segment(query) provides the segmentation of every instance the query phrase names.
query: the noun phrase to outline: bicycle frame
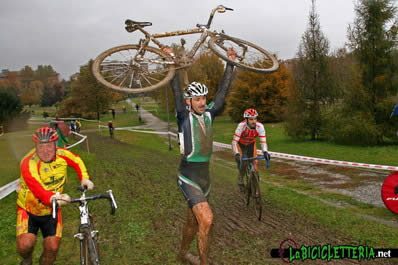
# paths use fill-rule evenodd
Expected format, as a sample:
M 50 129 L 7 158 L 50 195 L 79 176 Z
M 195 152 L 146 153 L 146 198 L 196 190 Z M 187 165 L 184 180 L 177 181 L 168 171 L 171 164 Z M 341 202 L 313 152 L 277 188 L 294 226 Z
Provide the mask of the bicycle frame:
M 137 29 L 145 35 L 145 39 L 141 39 L 139 42 L 140 48 L 136 56 L 138 56 L 142 50 L 148 45 L 150 41 L 154 42 L 162 50 L 165 46 L 158 41 L 159 38 L 172 37 L 192 34 L 196 34 L 201 33 L 200 37 L 194 44 L 191 50 L 185 55 L 189 58 L 193 58 L 200 47 L 206 40 L 210 36 L 215 36 L 219 34 L 215 31 L 213 32 L 209 31 L 210 26 L 214 16 L 216 12 L 224 13 L 227 10 L 233 10 L 233 9 L 225 7 L 221 5 L 213 9 L 211 13 L 207 24 L 205 25 L 197 24 L 197 28 L 186 30 L 182 30 L 155 34 L 151 34 L 146 31 L 140 26 L 136 25 Z

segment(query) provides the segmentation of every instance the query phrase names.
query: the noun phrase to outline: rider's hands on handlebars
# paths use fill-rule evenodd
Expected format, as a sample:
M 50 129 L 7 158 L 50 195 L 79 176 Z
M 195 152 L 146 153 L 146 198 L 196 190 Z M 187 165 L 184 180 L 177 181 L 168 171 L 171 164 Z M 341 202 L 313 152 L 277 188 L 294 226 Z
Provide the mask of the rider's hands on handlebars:
M 241 158 L 241 155 L 238 153 L 236 153 L 235 156 L 235 160 L 238 162 L 240 162 Z
M 94 187 L 94 183 L 88 179 L 83 179 L 81 182 L 81 187 L 84 187 L 82 188 L 86 187 L 87 190 L 92 190 Z
M 264 158 L 269 161 L 271 160 L 271 158 L 270 154 L 266 151 L 264 151 L 263 154 L 264 154 Z
M 56 194 L 52 196 L 51 196 L 50 200 L 51 202 L 55 199 L 57 203 L 58 206 L 62 206 L 67 204 L 71 201 L 71 197 L 67 194 L 62 194 L 58 193 Z
M 235 48 L 230 47 L 227 51 L 227 52 L 228 57 L 232 60 L 235 60 L 237 57 L 237 52 L 233 49 Z

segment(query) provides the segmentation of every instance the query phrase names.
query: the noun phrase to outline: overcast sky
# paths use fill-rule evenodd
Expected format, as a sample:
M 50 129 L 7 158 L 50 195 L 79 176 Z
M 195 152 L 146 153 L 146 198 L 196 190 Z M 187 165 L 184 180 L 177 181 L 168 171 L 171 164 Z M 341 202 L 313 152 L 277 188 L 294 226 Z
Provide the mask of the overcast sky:
M 308 17 L 311 1 L 307 0 L 198 0 L 194 1 L 190 0 L 83 0 L 1 0 L 0 15 L 1 34 L 0 39 L 0 69 L 19 70 L 28 64 L 36 69 L 37 65 L 51 64 L 64 80 L 72 74 L 79 71 L 79 67 L 106 49 L 114 46 L 136 42 L 143 35 L 138 32 L 127 33 L 124 28 L 124 20 L 128 18 L 138 21 L 150 21 L 154 25 L 146 28 L 152 33 L 194 28 L 197 23 L 206 24 L 211 9 L 220 4 L 233 8 L 233 11 L 215 15 L 211 29 L 223 30 L 232 36 L 247 40 L 277 54 L 279 58 L 286 59 L 294 57 L 302 35 L 307 27 Z M 317 11 L 319 15 L 322 30 L 329 40 L 332 49 L 342 47 L 346 41 L 347 26 L 354 21 L 354 0 L 317 0 Z M 167 42 L 180 42 L 178 38 Z M 185 38 L 190 42 L 192 38 Z

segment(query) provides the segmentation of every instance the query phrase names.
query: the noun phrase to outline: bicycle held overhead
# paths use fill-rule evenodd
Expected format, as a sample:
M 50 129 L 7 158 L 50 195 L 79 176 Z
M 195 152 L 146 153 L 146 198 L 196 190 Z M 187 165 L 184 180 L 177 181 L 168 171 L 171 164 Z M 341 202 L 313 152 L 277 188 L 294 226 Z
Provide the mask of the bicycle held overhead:
M 125 22 L 126 26 L 125 29 L 129 32 L 133 32 L 137 30 L 144 34 L 145 38 L 140 40 L 137 44 L 131 44 L 119 46 L 109 49 L 99 55 L 95 60 L 92 67 L 94 75 L 99 82 L 107 87 L 121 92 L 130 93 L 138 93 L 151 91 L 165 85 L 173 78 L 176 69 L 184 68 L 190 66 L 194 61 L 194 56 L 202 45 L 206 45 L 221 59 L 241 68 L 252 71 L 266 73 L 272 72 L 277 70 L 279 65 L 275 57 L 269 52 L 254 44 L 225 34 L 224 32 L 210 31 L 210 27 L 216 12 L 221 13 L 234 10 L 225 6 L 219 5 L 211 11 L 207 24 L 197 24 L 194 29 L 152 34 L 143 29 L 144 27 L 151 26 L 152 22 L 139 22 L 128 19 Z M 181 54 L 174 54 L 172 50 L 167 46 L 162 44 L 158 39 L 160 38 L 187 35 L 190 34 L 201 34 L 190 50 L 186 51 L 183 48 Z M 228 56 L 228 52 L 232 49 L 236 51 L 237 60 L 231 60 Z M 156 44 L 159 48 L 149 46 L 150 42 Z M 181 45 L 184 46 L 185 41 L 182 40 Z M 184 82 L 188 83 L 186 79 Z

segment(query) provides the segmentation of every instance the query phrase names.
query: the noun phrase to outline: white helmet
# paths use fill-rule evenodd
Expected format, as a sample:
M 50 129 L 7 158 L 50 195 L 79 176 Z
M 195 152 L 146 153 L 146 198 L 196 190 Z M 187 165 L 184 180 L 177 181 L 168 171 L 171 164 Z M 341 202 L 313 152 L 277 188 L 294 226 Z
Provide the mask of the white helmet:
M 190 98 L 200 96 L 204 96 L 208 94 L 208 89 L 205 85 L 198 82 L 191 82 L 187 87 L 184 92 L 184 98 Z

